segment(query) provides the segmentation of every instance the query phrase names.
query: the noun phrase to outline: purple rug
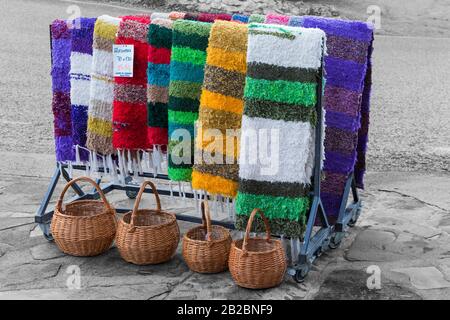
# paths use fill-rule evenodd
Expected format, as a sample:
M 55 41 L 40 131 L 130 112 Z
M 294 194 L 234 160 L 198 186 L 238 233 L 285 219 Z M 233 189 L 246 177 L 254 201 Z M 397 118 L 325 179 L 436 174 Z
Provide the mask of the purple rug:
M 56 20 L 51 24 L 52 42 L 52 65 L 51 69 L 53 98 L 52 99 L 52 110 L 54 117 L 54 128 L 55 144 L 56 160 L 62 162 L 74 160 L 73 144 L 72 137 L 71 107 L 70 94 L 70 79 L 69 75 L 70 69 L 71 37 L 71 31 L 68 27 L 66 22 L 62 20 Z
M 326 82 L 325 93 L 326 127 L 325 150 L 325 161 L 324 165 L 325 179 L 322 183 L 322 199 L 330 223 L 334 224 L 338 216 L 340 205 L 342 201 L 345 182 L 350 174 L 354 171 L 358 187 L 363 189 L 363 180 L 365 169 L 365 154 L 367 143 L 371 78 L 371 64 L 370 60 L 373 40 L 373 27 L 367 23 L 309 16 L 302 17 L 291 17 L 289 25 L 323 29 L 327 36 L 327 47 L 328 55 L 325 59 Z
M 370 103 L 370 99 L 372 80 L 372 61 L 371 61 L 373 49 L 372 43 L 370 44 L 368 55 L 366 76 L 364 82 L 364 89 L 362 97 L 361 108 L 361 126 L 358 133 L 357 160 L 354 171 L 356 183 L 357 187 L 363 189 L 364 187 L 364 176 L 366 168 L 366 154 L 368 139 L 369 119 Z

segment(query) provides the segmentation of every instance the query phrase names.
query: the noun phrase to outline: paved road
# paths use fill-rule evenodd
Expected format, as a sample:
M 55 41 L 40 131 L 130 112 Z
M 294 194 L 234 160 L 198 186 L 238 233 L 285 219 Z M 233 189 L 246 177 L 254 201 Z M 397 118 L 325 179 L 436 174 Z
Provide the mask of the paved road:
M 450 160 L 450 110 L 447 92 L 450 87 L 450 61 L 448 53 L 450 49 L 450 39 L 429 39 L 421 37 L 400 37 L 378 36 L 375 42 L 371 130 L 370 128 L 369 170 L 405 170 L 428 171 L 448 171 Z M 0 145 L 0 151 L 53 154 L 51 100 L 51 89 L 49 72 L 50 64 L 48 42 L 48 24 L 55 18 L 68 17 L 67 8 L 74 4 L 79 6 L 83 16 L 97 16 L 104 13 L 115 15 L 132 13 L 136 10 L 79 2 L 57 1 L 1 0 L 0 28 L 4 45 L 0 51 Z
M 347 0 L 306 0 L 315 3 L 320 3 L 332 5 L 337 9 L 342 16 L 358 20 L 364 20 L 376 13 L 377 7 L 380 9 L 381 17 L 381 29 L 377 31 L 379 34 L 390 35 L 407 35 L 441 37 L 450 37 L 450 22 L 449 18 L 450 10 L 450 2 L 447 0 Z
M 0 28 L 4 45 L 0 53 L 0 123 L 0 151 L 34 152 L 39 153 L 53 153 L 53 129 L 51 109 L 51 90 L 49 44 L 49 25 L 54 18 L 69 18 L 70 14 L 65 11 L 72 5 L 79 5 L 82 16 L 97 16 L 103 14 L 119 15 L 136 13 L 138 11 L 131 9 L 121 9 L 110 6 L 89 5 L 65 1 L 0 0 Z

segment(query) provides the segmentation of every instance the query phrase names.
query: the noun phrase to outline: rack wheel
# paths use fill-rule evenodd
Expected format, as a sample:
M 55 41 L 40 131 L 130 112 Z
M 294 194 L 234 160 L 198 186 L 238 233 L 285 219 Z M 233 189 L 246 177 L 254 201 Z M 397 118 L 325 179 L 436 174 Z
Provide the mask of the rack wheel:
M 356 223 L 358 220 L 361 210 L 361 208 L 358 208 L 355 215 L 352 218 L 348 223 L 349 228 L 350 227 L 354 227 L 356 224 Z
M 307 275 L 310 269 L 310 267 L 308 266 L 303 266 L 302 268 L 298 269 L 293 277 L 294 281 L 298 283 L 302 283 L 304 282 Z
M 54 239 L 51 234 L 50 229 L 50 223 L 40 223 L 38 225 L 41 230 L 43 234 L 43 235 L 47 241 L 53 241 Z
M 340 245 L 342 241 L 343 235 L 340 234 L 342 233 L 336 233 L 331 239 L 329 243 L 329 247 L 332 249 L 337 249 Z
M 138 193 L 137 191 L 127 190 L 126 189 L 126 194 L 129 199 L 134 199 L 136 198 Z
M 53 242 L 54 240 L 54 239 L 51 234 L 44 234 L 46 233 L 43 234 L 46 240 L 50 242 Z

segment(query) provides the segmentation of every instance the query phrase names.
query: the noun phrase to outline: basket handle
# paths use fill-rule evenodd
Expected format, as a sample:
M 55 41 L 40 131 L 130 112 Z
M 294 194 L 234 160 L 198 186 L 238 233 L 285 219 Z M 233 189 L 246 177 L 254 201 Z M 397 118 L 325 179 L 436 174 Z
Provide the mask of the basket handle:
M 247 225 L 244 237 L 242 248 L 243 254 L 247 254 L 247 246 L 250 235 L 251 229 L 253 222 L 254 219 L 257 213 L 259 213 L 264 223 L 266 230 L 266 240 L 269 242 L 271 238 L 271 234 L 269 222 L 263 213 L 261 209 L 257 208 L 255 208 L 250 215 Z
M 207 201 L 203 201 L 201 204 L 202 218 L 203 227 L 206 228 L 207 233 L 206 234 L 206 239 L 207 241 L 211 241 L 212 239 L 212 235 L 211 237 L 212 230 L 210 214 L 209 206 Z
M 157 191 L 156 187 L 153 182 L 149 181 L 144 181 L 141 186 L 137 196 L 136 199 L 132 212 L 130 221 L 130 225 L 133 226 L 134 224 L 134 219 L 137 213 L 141 199 L 142 196 L 144 192 L 147 185 L 150 185 L 155 196 L 156 201 L 157 211 L 161 211 L 161 205 L 159 195 Z
M 82 177 L 75 178 L 68 182 L 61 193 L 57 203 L 56 208 L 61 212 L 64 196 L 68 189 L 75 183 L 79 181 L 84 181 L 88 182 L 93 185 L 100 196 L 105 206 L 109 211 L 114 212 L 111 206 L 106 198 L 104 193 L 100 187 L 94 180 L 90 178 L 85 176 L 80 176 Z

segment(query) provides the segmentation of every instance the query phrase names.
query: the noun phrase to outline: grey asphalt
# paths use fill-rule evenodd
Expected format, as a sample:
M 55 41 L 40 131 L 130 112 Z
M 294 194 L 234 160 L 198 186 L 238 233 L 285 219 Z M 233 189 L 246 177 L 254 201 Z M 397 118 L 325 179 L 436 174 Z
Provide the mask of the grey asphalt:
M 447 92 L 450 87 L 450 58 L 450 39 L 440 38 L 377 36 L 375 41 L 372 106 L 368 163 L 368 170 L 379 171 L 402 170 L 427 171 L 448 171 L 450 160 L 450 110 Z M 119 15 L 143 12 L 138 10 L 107 5 L 74 1 L 49 1 L 1 0 L 0 27 L 4 47 L 0 51 L 0 124 L 0 151 L 53 154 L 53 135 L 52 130 L 50 66 L 48 25 L 54 18 L 67 18 L 71 15 L 65 11 L 72 5 L 80 6 L 82 16 L 97 16 L 103 14 Z
M 87 5 L 63 1 L 37 1 L 15 0 L 1 0 L 0 5 L 0 30 L 5 46 L 0 52 L 0 69 L 3 73 L 0 77 L 0 137 L 0 150 L 18 152 L 53 153 L 53 129 L 51 107 L 51 94 L 49 32 L 49 24 L 56 18 L 69 18 L 71 13 L 65 12 L 74 5 L 79 6 L 81 15 L 94 17 L 103 14 L 117 15 L 132 14 L 139 11 L 131 9 L 120 9 L 109 6 Z

